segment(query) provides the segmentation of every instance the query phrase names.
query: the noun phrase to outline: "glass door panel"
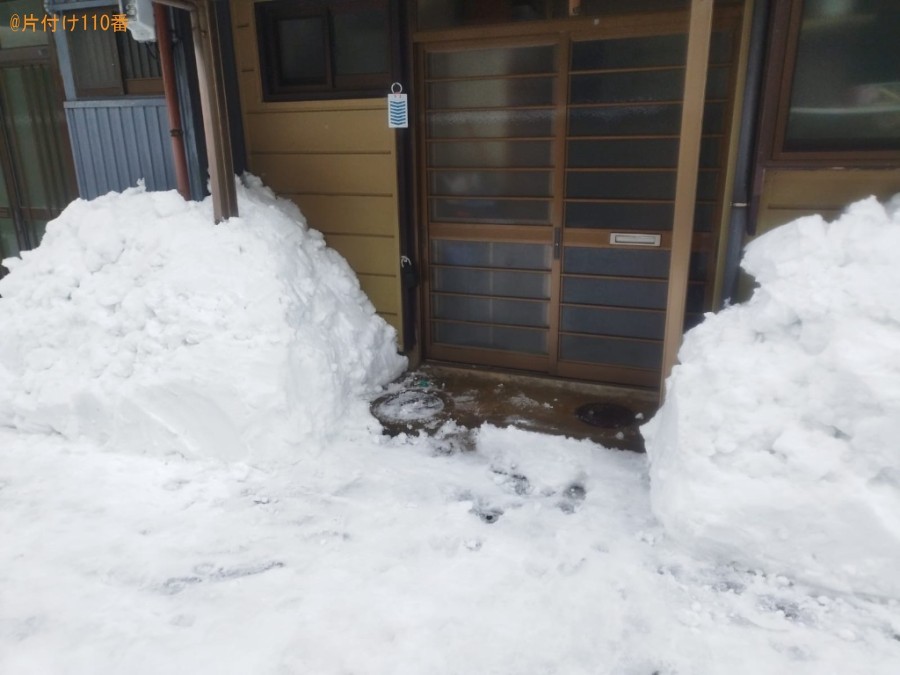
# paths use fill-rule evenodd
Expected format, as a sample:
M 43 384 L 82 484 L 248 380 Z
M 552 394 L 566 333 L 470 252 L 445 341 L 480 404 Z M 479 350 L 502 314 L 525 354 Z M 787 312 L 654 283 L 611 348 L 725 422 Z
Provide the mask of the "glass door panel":
M 661 363 L 675 194 L 687 35 L 666 35 L 578 41 L 572 43 L 569 78 L 565 205 L 562 256 L 558 362 L 561 372 L 589 371 L 604 382 L 655 385 Z M 729 61 L 733 45 L 730 31 L 713 34 L 707 93 L 705 130 L 702 143 L 695 223 L 697 231 L 711 230 L 720 196 L 721 132 L 730 74 Z M 693 321 L 705 308 L 710 255 L 695 252 L 688 292 L 688 319 Z
M 687 41 L 686 34 L 608 36 L 601 39 L 556 32 L 552 37 L 535 37 L 530 44 L 485 45 L 491 40 L 421 45 L 423 125 L 420 190 L 427 235 L 426 352 L 430 358 L 523 369 L 615 384 L 658 387 L 666 311 Z M 726 120 L 730 114 L 735 26 L 713 32 L 695 212 L 695 232 L 687 302 L 687 325 L 697 322 L 709 305 L 716 246 L 714 233 L 721 209 Z
M 527 368 L 546 369 L 550 353 L 552 235 L 556 101 L 558 47 L 554 43 L 497 47 L 451 48 L 425 53 L 425 139 L 424 186 L 429 232 L 429 352 L 433 357 L 475 362 L 509 364 Z

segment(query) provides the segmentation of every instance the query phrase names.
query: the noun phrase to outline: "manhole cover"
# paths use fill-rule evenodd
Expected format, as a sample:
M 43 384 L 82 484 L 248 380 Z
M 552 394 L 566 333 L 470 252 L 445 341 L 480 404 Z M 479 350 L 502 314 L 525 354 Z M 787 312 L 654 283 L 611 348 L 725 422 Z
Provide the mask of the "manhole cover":
M 403 424 L 411 424 L 420 423 L 432 419 L 444 411 L 445 404 L 441 397 L 431 392 L 416 390 L 406 390 L 381 397 L 374 402 L 371 408 L 372 412 L 382 423 Z
M 609 429 L 621 429 L 631 426 L 635 421 L 636 417 L 634 412 L 628 408 L 619 404 L 598 402 L 581 405 L 575 412 L 576 416 L 582 421 L 593 426 Z

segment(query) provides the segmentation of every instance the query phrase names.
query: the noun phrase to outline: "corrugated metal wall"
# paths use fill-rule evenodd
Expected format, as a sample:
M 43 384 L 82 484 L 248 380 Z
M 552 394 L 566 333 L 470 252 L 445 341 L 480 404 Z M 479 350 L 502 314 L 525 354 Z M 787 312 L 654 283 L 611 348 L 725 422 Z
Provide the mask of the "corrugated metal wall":
M 139 179 L 144 179 L 148 190 L 167 190 L 176 185 L 172 160 L 165 100 L 161 97 L 147 98 L 125 98 L 97 101 L 69 101 L 64 104 L 73 148 L 80 196 L 90 199 L 113 190 L 119 191 L 135 185 Z

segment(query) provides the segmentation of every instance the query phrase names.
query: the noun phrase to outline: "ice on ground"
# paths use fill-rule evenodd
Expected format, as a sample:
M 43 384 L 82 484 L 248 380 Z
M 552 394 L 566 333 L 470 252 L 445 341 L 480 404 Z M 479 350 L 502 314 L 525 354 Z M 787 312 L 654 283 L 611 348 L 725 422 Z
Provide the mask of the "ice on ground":
M 668 385 L 665 405 L 643 429 L 650 461 L 653 511 L 671 534 L 700 555 L 785 574 L 826 588 L 900 598 L 900 332 L 900 198 L 884 206 L 873 198 L 856 203 L 831 224 L 818 217 L 805 217 L 768 233 L 749 245 L 742 265 L 760 284 L 748 303 L 727 308 L 688 333 Z
M 307 228 L 300 211 L 250 177 L 238 189 L 240 217 L 213 226 L 210 202 L 186 202 L 175 192 L 147 192 L 141 187 L 72 204 L 50 225 L 39 248 L 3 262 L 12 271 L 0 284 L 0 425 L 31 431 L 52 431 L 71 439 L 84 438 L 113 448 L 254 461 L 285 460 L 316 449 L 338 429 L 373 424 L 362 398 L 400 373 L 406 361 L 396 353 L 395 331 L 378 316 L 343 257 L 326 247 L 321 233 Z

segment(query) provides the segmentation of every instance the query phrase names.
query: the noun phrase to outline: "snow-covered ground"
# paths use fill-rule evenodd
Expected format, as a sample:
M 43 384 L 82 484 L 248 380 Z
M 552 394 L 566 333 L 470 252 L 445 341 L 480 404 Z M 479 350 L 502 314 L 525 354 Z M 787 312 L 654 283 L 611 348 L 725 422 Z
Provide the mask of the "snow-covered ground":
M 381 436 L 364 404 L 403 364 L 392 352 L 391 331 L 375 314 L 345 263 L 303 225 L 299 214 L 251 181 L 240 193 L 242 219 L 214 229 L 208 207 L 140 191 L 75 205 L 48 229 L 47 240 L 0 284 L 0 556 L 0 674 L 160 674 L 545 675 L 894 674 L 900 671 L 900 604 L 891 597 L 854 595 L 805 585 L 791 575 L 724 560 L 669 536 L 653 512 L 647 458 L 579 441 L 487 426 L 470 433 L 449 423 L 434 436 Z
M 432 439 L 345 438 L 317 457 L 269 471 L 237 463 L 133 455 L 44 435 L 0 431 L 0 670 L 9 675 L 38 673 L 383 674 L 773 674 L 895 674 L 900 660 L 900 606 L 808 589 L 787 577 L 711 564 L 671 545 L 650 510 L 644 457 L 523 431 L 483 428 L 474 452 L 445 455 Z

